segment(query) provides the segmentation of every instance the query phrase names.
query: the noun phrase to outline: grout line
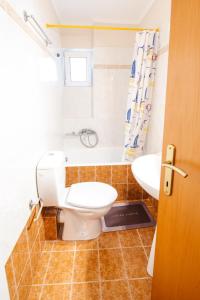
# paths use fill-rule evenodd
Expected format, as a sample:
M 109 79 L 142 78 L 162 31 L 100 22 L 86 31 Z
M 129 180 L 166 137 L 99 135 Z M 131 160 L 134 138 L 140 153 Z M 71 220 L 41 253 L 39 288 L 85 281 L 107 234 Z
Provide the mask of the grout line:
M 42 288 L 40 292 L 39 299 L 37 300 L 40 300 L 42 296 L 43 290 L 43 286 L 45 286 L 44 282 L 45 284 L 45 281 L 49 267 L 51 258 L 51 253 L 50 251 L 49 259 L 48 259 L 46 271 L 44 276 L 43 281 Z
M 75 249 L 73 254 L 72 269 L 71 280 L 70 284 L 71 283 L 69 295 L 69 300 L 72 300 L 73 290 L 73 283 L 74 283 L 73 281 L 75 268 L 75 264 L 76 250 L 76 240 L 75 242 Z
M 129 295 L 131 300 L 132 300 L 131 287 L 130 289 L 129 279 L 125 263 L 125 260 L 123 252 L 120 238 L 119 233 L 117 230 L 117 235 L 120 246 L 120 249 L 122 257 L 123 264 L 125 275 L 126 280 L 127 282 Z
M 71 286 L 72 284 L 71 282 L 61 282 L 59 283 L 55 283 L 39 284 L 25 285 L 23 286 L 31 287 L 35 287 L 42 286 L 40 287 L 51 286 L 60 285 L 60 286 L 64 285 L 68 285 Z M 73 284 L 81 284 L 95 283 L 99 283 L 98 279 L 93 281 L 85 281 L 73 282 Z M 121 278 L 117 279 L 109 279 L 101 280 L 101 282 L 111 282 L 115 281 L 116 282 L 123 281 L 126 279 L 124 278 Z M 141 280 L 145 280 L 150 279 L 152 278 L 147 276 L 145 277 L 138 277 L 134 278 L 130 278 L 128 279 L 132 281 Z
M 78 183 L 80 183 L 80 167 L 78 167 Z
M 111 186 L 113 186 L 113 166 L 111 164 Z
M 137 232 L 142 245 L 143 250 L 147 260 L 148 262 L 148 257 L 146 251 L 145 252 L 145 247 L 142 240 L 141 236 L 138 229 L 136 229 Z
M 66 253 L 71 252 L 77 252 L 94 251 L 98 251 L 98 248 L 94 249 L 96 248 L 92 248 L 90 249 L 80 249 L 72 250 L 74 249 L 66 250 L 43 250 L 42 252 L 48 253 L 49 252 L 54 253 L 59 252 L 57 253 L 64 252 Z M 136 245 L 134 246 L 124 246 L 126 247 L 122 246 L 121 248 L 125 248 L 128 249 L 132 248 L 136 248 L 151 247 L 147 245 L 148 246 L 142 246 L 144 245 L 138 246 L 140 245 Z M 113 247 L 99 248 L 99 250 L 109 250 L 120 249 L 120 246 L 116 247 Z
M 33 243 L 32 248 L 28 247 L 30 246 L 29 244 L 28 231 L 26 227 L 25 227 L 24 231 L 25 230 L 24 234 L 26 239 L 27 248 L 28 256 L 24 267 L 22 272 L 21 272 L 18 284 L 17 286 L 16 277 L 15 279 L 16 287 L 16 291 L 18 295 L 18 289 L 19 287 L 24 274 L 27 268 L 28 263 L 30 264 L 31 276 L 32 279 L 33 277 L 32 267 L 31 260 L 31 254 L 35 245 L 36 240 L 39 234 L 39 230 L 37 233 L 35 239 Z M 13 270 L 15 274 L 14 264 L 13 265 Z
M 94 166 L 94 172 L 95 180 L 94 180 L 96 183 L 97 179 L 96 181 L 97 175 L 96 177 L 97 170 L 97 166 Z
M 14 299 L 16 296 L 18 300 L 18 294 L 17 290 L 18 290 L 16 279 L 16 276 L 14 266 L 12 254 L 11 255 L 10 257 L 11 261 L 12 270 L 14 282 L 14 288 L 15 292 L 14 295 Z
M 100 261 L 100 255 L 99 242 L 99 238 L 97 241 L 98 258 L 98 266 L 99 280 L 99 288 L 100 300 L 103 300 L 102 293 L 102 283 L 101 276 Z

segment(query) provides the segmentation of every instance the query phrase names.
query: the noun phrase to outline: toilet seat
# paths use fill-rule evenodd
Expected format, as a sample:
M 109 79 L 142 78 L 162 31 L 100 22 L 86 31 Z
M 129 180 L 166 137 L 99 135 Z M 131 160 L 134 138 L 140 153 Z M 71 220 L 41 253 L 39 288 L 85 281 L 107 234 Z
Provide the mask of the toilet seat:
M 65 199 L 65 205 L 70 205 L 75 207 L 97 209 L 111 205 L 115 200 L 117 197 L 117 193 L 115 189 L 111 186 L 105 183 L 97 182 L 81 182 L 83 183 L 72 184 L 70 188 L 66 198 Z

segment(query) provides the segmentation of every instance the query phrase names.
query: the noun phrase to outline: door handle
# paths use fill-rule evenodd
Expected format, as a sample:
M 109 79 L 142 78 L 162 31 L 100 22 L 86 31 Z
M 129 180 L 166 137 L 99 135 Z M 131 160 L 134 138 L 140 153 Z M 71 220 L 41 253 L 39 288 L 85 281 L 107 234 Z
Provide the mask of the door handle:
M 165 161 L 162 163 L 162 167 L 165 167 L 170 169 L 176 172 L 185 178 L 189 175 L 186 173 L 186 172 L 179 168 L 173 165 L 172 165 L 170 161 Z
M 162 167 L 165 167 L 164 186 L 164 193 L 168 196 L 170 196 L 172 193 L 172 188 L 173 178 L 174 172 L 176 172 L 185 178 L 189 175 L 186 172 L 179 168 L 174 165 L 175 155 L 175 146 L 171 144 L 169 144 L 168 146 L 167 144 L 166 159 L 167 160 L 162 163 Z

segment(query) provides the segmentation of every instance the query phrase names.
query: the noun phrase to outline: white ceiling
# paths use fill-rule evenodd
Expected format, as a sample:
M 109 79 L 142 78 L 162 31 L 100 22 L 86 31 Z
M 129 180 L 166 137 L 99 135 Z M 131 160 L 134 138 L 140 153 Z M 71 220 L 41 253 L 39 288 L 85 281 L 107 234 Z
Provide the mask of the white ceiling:
M 53 5 L 55 9 L 60 23 L 67 24 L 82 24 L 105 23 L 131 24 L 138 24 L 141 20 L 152 4 L 155 0 L 52 0 Z

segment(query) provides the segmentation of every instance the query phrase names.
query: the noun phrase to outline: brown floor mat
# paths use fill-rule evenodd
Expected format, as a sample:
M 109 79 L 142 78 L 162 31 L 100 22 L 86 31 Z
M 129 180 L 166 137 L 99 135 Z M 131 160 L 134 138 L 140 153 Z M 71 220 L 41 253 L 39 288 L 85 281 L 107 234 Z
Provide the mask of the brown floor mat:
M 155 226 L 156 223 L 145 204 L 145 203 L 144 203 L 140 201 L 128 204 L 121 203 L 119 204 L 115 204 L 106 215 L 102 219 L 103 231 L 109 231 L 122 230 L 134 228 L 148 227 Z

